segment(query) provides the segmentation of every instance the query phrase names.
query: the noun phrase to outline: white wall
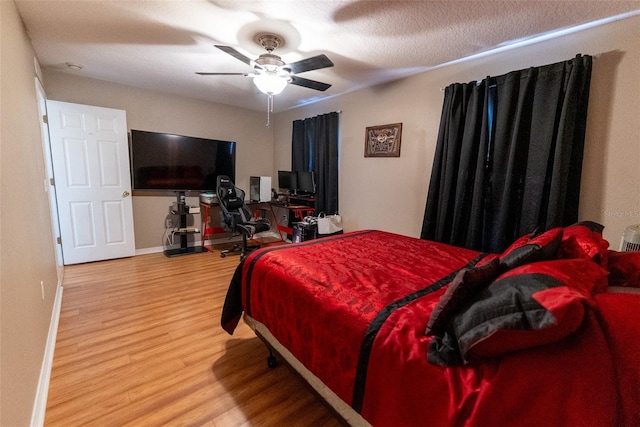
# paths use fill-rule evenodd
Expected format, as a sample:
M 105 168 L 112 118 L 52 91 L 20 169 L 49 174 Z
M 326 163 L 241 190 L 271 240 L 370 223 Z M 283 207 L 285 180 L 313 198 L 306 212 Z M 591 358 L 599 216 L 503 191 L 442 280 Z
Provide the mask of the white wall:
M 439 68 L 395 82 L 341 96 L 326 101 L 277 114 L 274 136 L 274 170 L 290 168 L 291 121 L 341 109 L 341 143 L 339 205 L 346 230 L 376 228 L 416 237 L 420 235 L 443 98 L 442 88 L 454 82 L 466 82 L 533 66 L 539 66 L 569 59 L 580 53 L 594 56 L 585 148 L 579 220 L 592 220 L 605 225 L 605 236 L 617 250 L 624 227 L 640 222 L 640 101 L 640 42 L 640 16 L 630 18 L 528 46 Z M 366 126 L 403 122 L 401 158 L 364 158 L 364 136 Z

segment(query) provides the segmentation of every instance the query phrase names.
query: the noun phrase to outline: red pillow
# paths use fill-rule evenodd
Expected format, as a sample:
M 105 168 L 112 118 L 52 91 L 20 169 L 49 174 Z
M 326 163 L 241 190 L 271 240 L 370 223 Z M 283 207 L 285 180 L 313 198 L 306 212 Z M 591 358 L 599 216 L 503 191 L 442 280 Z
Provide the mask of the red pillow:
M 619 286 L 640 288 L 640 252 L 622 252 L 608 251 L 608 269 L 610 273 L 609 278 L 609 286 Z
M 582 323 L 586 309 L 594 305 L 592 295 L 599 289 L 607 286 L 607 272 L 592 262 L 582 259 L 548 261 L 524 265 L 502 275 L 480 293 L 479 298 L 463 313 L 453 320 L 453 330 L 458 339 L 459 349 L 464 360 L 472 360 L 479 357 L 493 357 L 515 351 L 548 344 L 556 342 L 575 331 Z
M 607 269 L 607 254 L 610 243 L 602 238 L 602 231 L 604 227 L 599 224 L 592 222 L 582 222 L 564 228 L 563 232 L 563 236 L 558 255 L 562 258 L 580 258 L 589 259 Z
M 513 243 L 504 251 L 500 257 L 500 270 L 503 272 L 529 263 L 542 261 L 552 259 L 556 257 L 563 235 L 563 230 L 560 226 L 546 231 L 536 236 L 528 235 L 522 236 Z

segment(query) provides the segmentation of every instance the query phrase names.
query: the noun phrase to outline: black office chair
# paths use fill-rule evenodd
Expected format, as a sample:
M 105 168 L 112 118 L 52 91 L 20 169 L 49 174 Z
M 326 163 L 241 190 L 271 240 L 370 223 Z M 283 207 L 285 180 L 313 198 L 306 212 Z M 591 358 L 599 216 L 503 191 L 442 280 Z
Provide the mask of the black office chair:
M 242 260 L 252 250 L 260 246 L 255 246 L 249 247 L 247 243 L 250 238 L 256 233 L 262 232 L 270 230 L 271 226 L 270 221 L 265 218 L 260 218 L 254 221 L 254 215 L 250 208 L 244 203 L 245 192 L 235 186 L 228 176 L 220 175 L 217 179 L 216 193 L 218 198 L 219 205 L 223 215 L 223 222 L 226 228 L 233 233 L 242 235 L 242 246 L 235 245 L 233 249 L 229 250 L 224 250 L 220 253 L 223 258 L 230 253 L 239 253 Z

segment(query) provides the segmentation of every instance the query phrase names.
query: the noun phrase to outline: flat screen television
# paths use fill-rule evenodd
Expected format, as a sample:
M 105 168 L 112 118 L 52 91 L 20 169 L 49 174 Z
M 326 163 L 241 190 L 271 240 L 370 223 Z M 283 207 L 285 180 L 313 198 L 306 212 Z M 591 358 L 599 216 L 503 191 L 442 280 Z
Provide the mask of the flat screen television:
M 207 192 L 216 190 L 216 180 L 218 175 L 226 175 L 235 183 L 235 168 L 236 146 L 235 142 L 136 130 L 131 130 L 130 152 L 133 190 L 190 191 Z

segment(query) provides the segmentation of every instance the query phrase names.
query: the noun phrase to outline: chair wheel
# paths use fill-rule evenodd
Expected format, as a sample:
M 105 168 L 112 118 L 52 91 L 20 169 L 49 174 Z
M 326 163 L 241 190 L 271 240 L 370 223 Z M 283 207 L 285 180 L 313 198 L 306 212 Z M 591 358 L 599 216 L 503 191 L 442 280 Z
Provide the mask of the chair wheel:
M 226 254 L 225 253 L 221 253 L 220 257 L 221 255 L 221 258 L 225 258 L 226 256 Z
M 277 366 L 277 360 L 275 356 L 272 355 L 267 357 L 267 364 L 269 368 L 273 368 Z

